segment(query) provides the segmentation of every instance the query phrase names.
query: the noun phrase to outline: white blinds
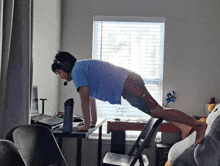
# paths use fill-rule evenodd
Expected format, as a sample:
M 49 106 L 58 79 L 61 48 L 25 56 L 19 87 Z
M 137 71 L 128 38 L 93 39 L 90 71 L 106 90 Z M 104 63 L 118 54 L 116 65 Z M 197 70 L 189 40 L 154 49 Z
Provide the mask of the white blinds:
M 163 61 L 164 39 L 164 18 L 151 18 L 129 17 L 105 17 L 95 16 L 93 23 L 93 59 L 98 59 L 110 62 L 114 64 L 128 69 L 137 73 L 141 75 L 145 82 L 147 88 L 154 98 L 161 104 L 162 93 L 163 73 Z M 115 117 L 128 118 L 138 118 L 145 115 L 140 111 L 132 107 L 124 100 L 122 100 L 122 105 L 111 105 L 106 102 L 97 101 L 98 117 L 104 117 L 110 119 Z

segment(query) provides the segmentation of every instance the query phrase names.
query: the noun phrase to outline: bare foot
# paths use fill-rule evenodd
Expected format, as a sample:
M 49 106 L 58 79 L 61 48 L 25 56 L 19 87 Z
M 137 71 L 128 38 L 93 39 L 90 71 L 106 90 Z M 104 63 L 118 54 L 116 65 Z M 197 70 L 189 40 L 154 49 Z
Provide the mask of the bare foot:
M 192 130 L 192 127 L 191 127 L 187 125 L 174 122 L 170 122 L 172 123 L 181 130 L 182 135 L 182 139 L 184 139 L 189 135 L 191 130 Z
M 195 148 L 199 143 L 200 145 L 204 137 L 207 126 L 207 124 L 203 122 L 198 121 L 198 123 L 195 128 L 196 132 L 197 132 L 196 137 L 195 143 L 193 145 Z

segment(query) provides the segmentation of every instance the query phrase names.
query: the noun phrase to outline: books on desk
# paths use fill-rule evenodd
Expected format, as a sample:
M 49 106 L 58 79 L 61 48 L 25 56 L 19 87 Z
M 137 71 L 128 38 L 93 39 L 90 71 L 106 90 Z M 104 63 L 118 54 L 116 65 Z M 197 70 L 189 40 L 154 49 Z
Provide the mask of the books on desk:
M 59 124 L 63 123 L 63 118 L 60 118 L 56 116 L 41 115 L 37 115 L 33 117 L 31 117 L 31 123 L 34 124 L 41 124 L 46 126 L 50 128 L 50 129 L 58 127 Z
M 41 124 L 46 126 L 50 128 L 51 129 L 53 129 L 59 127 L 59 125 L 63 123 L 63 118 L 60 118 L 56 116 L 50 116 L 42 114 L 43 115 L 38 115 L 31 117 L 31 120 L 32 124 Z M 73 122 L 81 122 L 84 120 L 82 119 L 77 117 L 73 117 Z
M 56 116 L 55 116 L 48 118 L 37 121 L 39 122 L 36 123 L 43 124 L 50 126 L 53 126 L 59 124 L 63 122 L 63 118 L 60 118 Z

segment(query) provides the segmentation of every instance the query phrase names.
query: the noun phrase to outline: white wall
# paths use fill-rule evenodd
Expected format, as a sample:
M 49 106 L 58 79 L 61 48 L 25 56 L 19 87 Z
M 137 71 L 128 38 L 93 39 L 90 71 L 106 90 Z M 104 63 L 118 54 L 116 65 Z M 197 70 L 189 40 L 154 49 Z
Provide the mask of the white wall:
M 164 1 L 158 0 L 92 0 L 63 0 L 63 13 L 61 49 L 70 52 L 79 59 L 92 58 L 92 39 L 93 15 L 118 16 L 130 16 L 153 17 L 165 17 L 165 39 L 164 62 L 164 91 L 163 100 L 165 101 L 167 92 L 175 89 L 177 92 L 177 99 L 175 103 L 168 106 L 174 107 L 189 114 L 202 115 L 204 112 L 204 104 L 208 102 L 211 96 L 215 96 L 218 102 L 220 99 L 220 80 L 218 76 L 219 64 L 220 57 L 219 55 L 220 49 L 219 44 L 220 42 L 219 23 L 220 11 L 219 9 L 220 1 L 215 0 L 205 1 L 194 0 L 196 1 L 184 0 L 168 0 Z M 68 87 L 61 86 L 61 91 L 62 99 L 59 107 L 62 108 L 63 101 L 74 93 L 74 99 L 78 101 L 75 104 L 75 113 L 80 114 L 80 103 L 77 97 L 79 95 L 73 89 L 74 85 L 68 85 Z
M 57 114 L 58 98 L 58 83 L 59 85 L 58 77 L 52 72 L 51 67 L 55 55 L 60 48 L 60 41 L 61 7 L 61 0 L 34 0 L 33 26 L 33 81 L 33 85 L 38 85 L 38 98 L 46 98 L 45 105 L 45 114 L 49 115 L 53 115 Z M 40 113 L 42 110 L 41 101 L 39 99 L 39 107 Z

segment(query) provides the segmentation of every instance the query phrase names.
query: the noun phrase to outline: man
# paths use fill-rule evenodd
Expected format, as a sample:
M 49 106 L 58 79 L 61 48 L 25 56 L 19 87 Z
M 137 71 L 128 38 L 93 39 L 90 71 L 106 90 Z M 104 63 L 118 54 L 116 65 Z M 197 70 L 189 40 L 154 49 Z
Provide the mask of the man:
M 137 74 L 126 69 L 110 64 L 110 63 L 98 60 L 87 60 L 77 61 L 74 56 L 67 52 L 58 52 L 52 65 L 52 71 L 55 73 L 60 75 L 60 78 L 65 80 L 69 83 L 72 79 L 80 96 L 82 110 L 84 118 L 84 126 L 80 126 L 74 127 L 75 131 L 89 130 L 91 121 L 90 118 L 90 109 L 89 105 L 90 101 L 90 98 L 98 99 L 103 101 L 107 101 L 112 104 L 121 104 L 121 96 L 128 101 L 131 105 L 148 114 L 155 118 L 161 118 L 170 122 L 174 122 L 184 124 L 190 126 L 197 131 L 196 142 L 195 140 L 194 147 L 201 142 L 204 136 L 207 124 L 196 120 L 184 113 L 175 109 L 166 109 L 160 106 L 150 94 L 147 90 L 143 81 L 141 77 Z

